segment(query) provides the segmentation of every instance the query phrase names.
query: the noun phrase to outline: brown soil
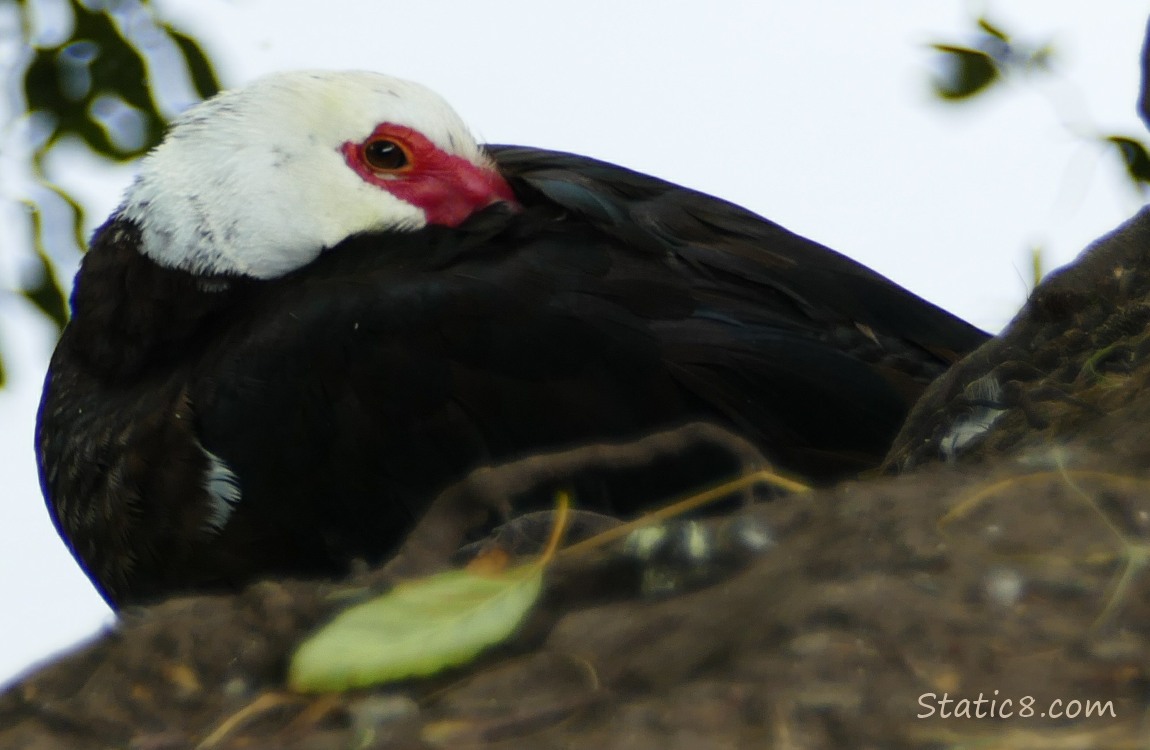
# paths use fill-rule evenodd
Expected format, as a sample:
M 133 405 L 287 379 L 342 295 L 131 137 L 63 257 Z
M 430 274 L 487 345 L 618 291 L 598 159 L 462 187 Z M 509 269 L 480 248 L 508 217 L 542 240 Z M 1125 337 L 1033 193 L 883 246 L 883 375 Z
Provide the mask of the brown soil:
M 959 365 L 928 393 L 893 450 L 889 464 L 907 471 L 775 500 L 747 511 L 768 525 L 778 543 L 739 571 L 708 587 L 657 600 L 642 599 L 612 575 L 608 558 L 588 558 L 554 569 L 545 603 L 516 638 L 475 664 L 439 677 L 342 695 L 300 696 L 284 691 L 285 664 L 293 646 L 337 607 L 336 584 L 267 581 L 236 596 L 182 598 L 126 614 L 116 630 L 35 673 L 0 696 L 0 748 L 413 748 L 420 747 L 655 748 L 1142 747 L 1150 687 L 1150 485 L 1150 402 L 1146 296 L 1150 288 L 1150 213 L 1143 214 L 1043 286 L 1007 332 Z M 950 424 L 979 406 L 967 385 L 989 374 L 999 382 L 1001 418 L 952 465 L 935 461 Z M 1085 716 L 1090 702 L 1100 702 L 1104 715 Z

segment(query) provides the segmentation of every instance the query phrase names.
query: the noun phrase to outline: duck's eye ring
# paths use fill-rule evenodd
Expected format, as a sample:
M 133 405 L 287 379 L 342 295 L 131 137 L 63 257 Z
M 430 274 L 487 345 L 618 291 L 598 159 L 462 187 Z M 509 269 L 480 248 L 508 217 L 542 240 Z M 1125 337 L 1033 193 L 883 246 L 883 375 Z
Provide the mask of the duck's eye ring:
M 410 165 L 410 158 L 406 149 L 396 141 L 384 138 L 379 138 L 367 142 L 363 148 L 363 157 L 368 166 L 377 171 L 386 172 L 394 172 L 403 170 Z

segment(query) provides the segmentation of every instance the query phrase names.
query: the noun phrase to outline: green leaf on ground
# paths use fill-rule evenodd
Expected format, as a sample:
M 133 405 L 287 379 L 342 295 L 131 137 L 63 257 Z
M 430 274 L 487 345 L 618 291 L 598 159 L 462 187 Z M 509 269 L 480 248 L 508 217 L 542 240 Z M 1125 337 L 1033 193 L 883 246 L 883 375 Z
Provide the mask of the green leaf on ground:
M 303 692 L 342 691 L 406 678 L 430 675 L 475 658 L 483 650 L 508 638 L 518 627 L 541 594 L 544 566 L 537 563 L 512 568 L 494 576 L 481 575 L 465 570 L 452 570 L 400 585 L 387 594 L 344 611 L 300 646 L 293 657 L 289 672 L 290 688 Z

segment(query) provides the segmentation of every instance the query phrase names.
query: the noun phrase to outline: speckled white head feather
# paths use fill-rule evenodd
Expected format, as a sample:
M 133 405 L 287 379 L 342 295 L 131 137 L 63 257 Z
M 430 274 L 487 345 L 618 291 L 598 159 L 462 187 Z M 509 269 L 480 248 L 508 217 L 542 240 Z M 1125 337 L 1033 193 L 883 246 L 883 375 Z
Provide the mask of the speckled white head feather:
M 160 264 L 198 274 L 239 274 L 269 279 L 299 268 L 349 235 L 370 230 L 413 230 L 428 223 L 424 210 L 364 180 L 349 167 L 340 149 L 345 142 L 360 143 L 382 122 L 413 128 L 441 150 L 487 170 L 493 167 L 458 115 L 436 94 L 418 84 L 370 72 L 309 72 L 276 73 L 242 88 L 224 92 L 192 108 L 177 119 L 162 144 L 144 159 L 139 176 L 127 192 L 119 215 L 135 222 L 143 230 L 142 251 Z

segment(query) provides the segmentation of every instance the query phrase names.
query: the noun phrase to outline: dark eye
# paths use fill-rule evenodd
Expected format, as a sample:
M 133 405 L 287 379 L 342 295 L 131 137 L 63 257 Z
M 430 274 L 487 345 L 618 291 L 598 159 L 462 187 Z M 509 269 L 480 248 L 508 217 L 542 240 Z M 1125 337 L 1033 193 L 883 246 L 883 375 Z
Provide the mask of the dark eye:
M 394 141 L 385 139 L 378 139 L 367 143 L 364 148 L 364 157 L 367 163 L 374 169 L 390 171 L 402 169 L 409 164 L 408 156 L 404 148 Z

